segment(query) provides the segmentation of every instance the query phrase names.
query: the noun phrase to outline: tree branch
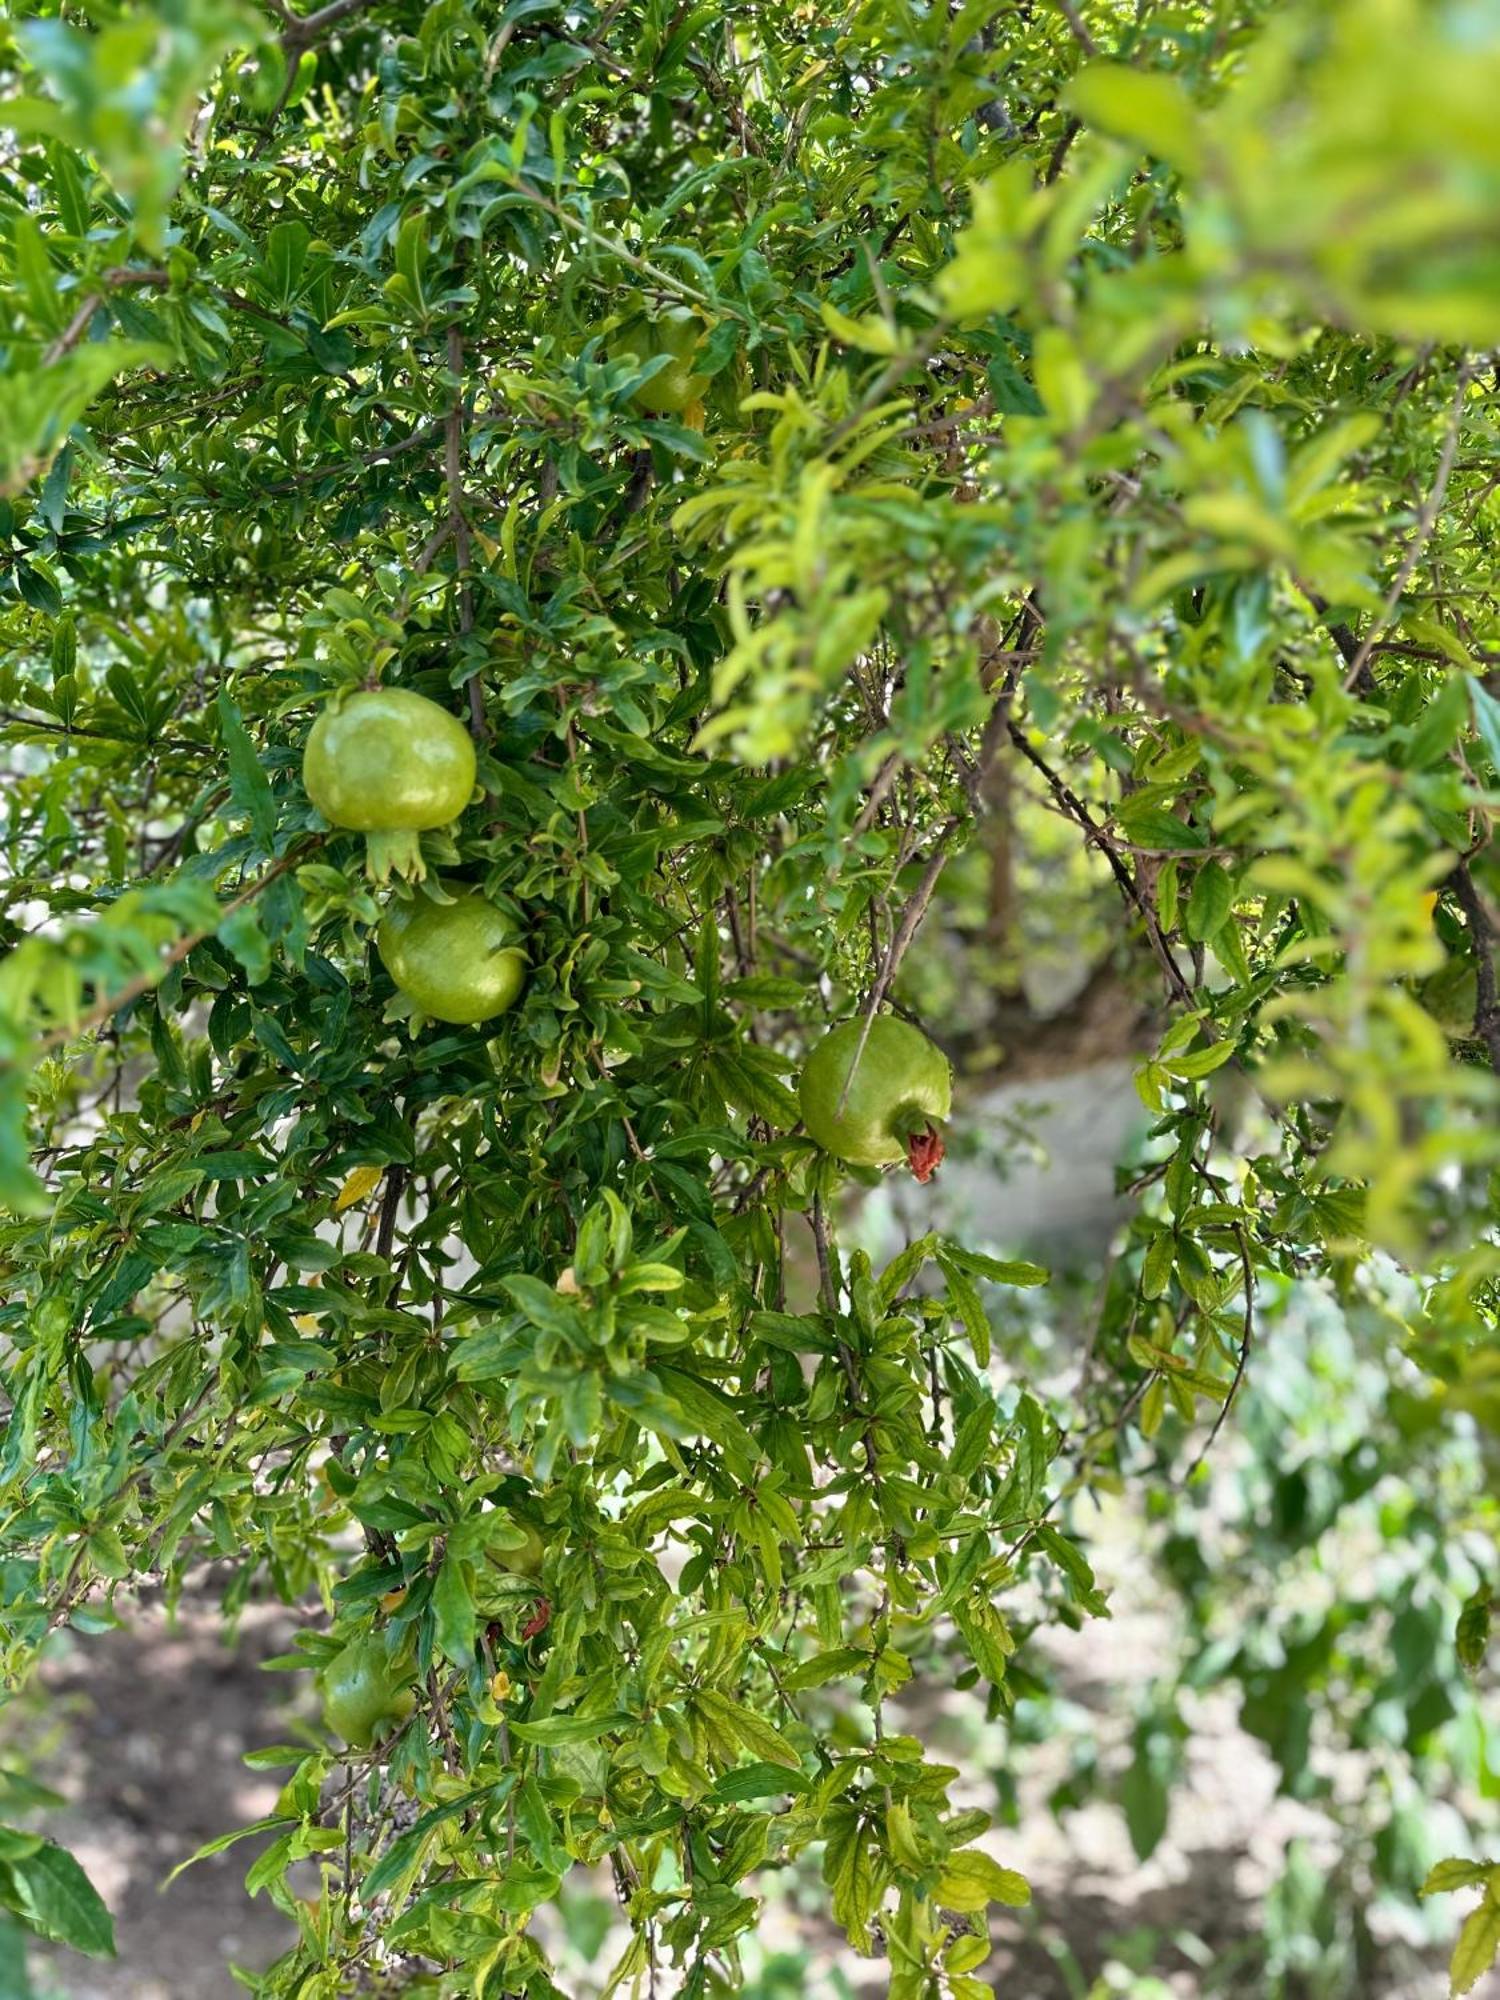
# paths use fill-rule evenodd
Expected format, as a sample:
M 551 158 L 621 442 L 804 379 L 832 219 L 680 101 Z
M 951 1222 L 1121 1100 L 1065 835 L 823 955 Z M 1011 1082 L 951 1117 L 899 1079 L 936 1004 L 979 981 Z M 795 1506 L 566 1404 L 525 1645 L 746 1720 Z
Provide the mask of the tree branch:
M 1358 685 L 1367 668 L 1371 651 L 1397 610 L 1402 595 L 1433 534 L 1456 457 L 1468 389 L 1473 378 L 1475 362 L 1467 357 L 1460 367 L 1445 437 L 1432 486 L 1424 503 L 1400 567 L 1349 668 L 1345 682 L 1346 689 Z
M 472 586 L 467 575 L 471 557 L 471 535 L 466 515 L 463 482 L 463 397 L 465 354 L 462 330 L 455 321 L 447 332 L 447 366 L 455 380 L 454 397 L 444 422 L 444 471 L 448 526 L 454 543 L 459 590 L 460 634 L 465 637 L 473 630 L 474 620 Z M 472 736 L 481 744 L 489 736 L 479 673 L 471 673 L 466 683 Z
M 1139 913 L 1154 953 L 1171 990 L 1182 1003 L 1193 1008 L 1198 1004 L 1167 944 L 1157 918 L 1105 828 L 1097 822 L 1087 806 L 1033 748 L 1020 725 L 1008 717 L 1007 724 L 1011 740 L 1044 779 L 1059 807 L 1087 833 L 1089 843 L 1102 852 L 1123 895 Z
M 874 1019 L 925 914 L 941 874 L 952 854 L 947 842 L 963 821 L 951 816 L 939 831 L 935 848 L 913 894 L 906 905 L 900 924 L 892 938 L 865 1010 L 860 1037 L 839 1098 L 838 1111 L 842 1113 L 865 1049 Z
M 1057 0 L 1058 9 L 1063 15 L 1073 36 L 1088 57 L 1092 59 L 1098 55 L 1098 46 L 1073 0 Z
M 372 0 L 331 0 L 329 4 L 309 16 L 299 18 L 293 15 L 283 6 L 278 10 L 287 24 L 282 35 L 283 46 L 288 50 L 301 49 L 317 39 L 340 20 L 370 5 Z
M 1475 1035 L 1486 1044 L 1492 1069 L 1500 1076 L 1500 1007 L 1495 968 L 1495 931 L 1471 874 L 1469 862 L 1467 858 L 1459 861 L 1446 880 L 1462 910 L 1471 940 L 1476 971 Z
M 1236 1365 L 1228 1390 L 1204 1444 L 1191 1465 L 1186 1476 L 1189 1481 L 1209 1455 L 1226 1422 L 1247 1368 L 1252 1345 L 1254 1326 L 1254 1276 L 1248 1241 L 1243 1227 L 1236 1227 L 1236 1234 L 1241 1264 L 1244 1299 L 1242 1330 Z
M 159 985 L 169 970 L 184 959 L 218 929 L 225 919 L 255 900 L 275 880 L 295 866 L 320 844 L 320 836 L 313 836 L 294 847 L 259 876 L 257 880 L 220 907 L 214 926 L 181 938 L 164 953 L 156 967 L 130 981 L 113 994 L 96 1003 L 80 1018 L 39 1036 L 32 1045 L 32 1060 L 89 1032 Z
M 388 1263 L 391 1254 L 399 1205 L 407 1183 L 408 1176 L 407 1169 L 399 1164 L 393 1164 L 388 1170 L 380 1208 L 375 1248 L 375 1254 Z
M 94 282 L 105 289 L 93 289 L 84 297 L 67 326 L 42 354 L 42 366 L 51 366 L 79 344 L 109 289 L 136 288 L 164 289 L 170 285 L 168 272 L 154 269 L 137 269 L 122 266 L 109 268 Z

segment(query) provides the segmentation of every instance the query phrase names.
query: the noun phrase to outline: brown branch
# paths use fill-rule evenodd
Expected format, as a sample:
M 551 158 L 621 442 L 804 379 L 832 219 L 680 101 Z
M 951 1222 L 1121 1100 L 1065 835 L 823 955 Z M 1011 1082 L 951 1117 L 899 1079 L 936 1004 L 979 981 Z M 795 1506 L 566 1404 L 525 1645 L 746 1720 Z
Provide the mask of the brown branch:
M 1244 1299 L 1242 1331 L 1235 1370 L 1225 1397 L 1205 1442 L 1185 1476 L 1190 1480 L 1209 1455 L 1226 1422 L 1247 1369 L 1253 1337 L 1254 1278 L 1248 1243 L 1243 1227 L 1236 1227 L 1236 1233 L 1243 1277 Z
M 134 749 L 139 754 L 144 748 L 143 740 L 70 722 L 54 721 L 45 718 L 31 717 L 9 708 L 0 710 L 0 722 L 43 732 L 104 742 Z M 201 757 L 206 747 L 174 738 L 155 738 L 152 748 Z
M 1073 0 L 1057 0 L 1058 9 L 1064 16 L 1071 32 L 1088 57 L 1093 58 L 1098 55 L 1098 46 Z
M 1354 659 L 1350 663 L 1345 683 L 1346 689 L 1358 685 L 1367 667 L 1372 648 L 1394 616 L 1403 593 L 1434 532 L 1457 452 L 1467 394 L 1476 365 L 1471 357 L 1461 364 L 1444 441 L 1431 489 L 1419 513 L 1414 531 L 1397 573 Z
M 1500 998 L 1497 994 L 1495 963 L 1496 933 L 1470 871 L 1469 862 L 1466 858 L 1459 861 L 1446 879 L 1462 911 L 1470 934 L 1476 971 L 1475 1035 L 1486 1044 L 1492 1069 L 1500 1076 Z
M 434 442 L 441 434 L 441 426 L 434 424 L 422 428 L 395 442 L 378 446 L 356 457 L 322 464 L 283 480 L 254 487 L 256 498 L 284 495 L 334 475 L 349 476 L 361 469 L 369 469 L 382 462 L 392 460 Z
M 292 16 L 284 7 L 278 10 L 287 23 L 282 38 L 283 46 L 289 50 L 302 48 L 318 38 L 339 21 L 371 4 L 371 0 L 331 0 L 329 4 L 309 16 L 300 18 Z
M 965 408 L 953 414 L 907 426 L 898 435 L 897 441 L 938 437 L 959 432 L 975 422 L 986 419 L 994 413 L 994 401 L 989 392 L 984 392 Z
M 408 1179 L 407 1169 L 399 1164 L 393 1164 L 388 1170 L 380 1208 L 374 1254 L 388 1263 L 393 1248 L 395 1228 L 399 1207 Z
M 900 924 L 891 942 L 872 1003 L 877 1006 L 884 997 L 924 917 L 939 878 L 953 851 L 946 843 L 963 822 L 957 815 L 950 817 L 939 832 L 936 847 L 912 896 L 907 904 Z
M 1012 719 L 1008 719 L 1008 731 L 1012 742 L 1042 776 L 1058 805 L 1086 834 L 1089 842 L 1103 854 L 1120 891 L 1141 917 L 1149 941 L 1170 987 L 1183 1004 L 1196 1008 L 1197 1002 L 1170 950 L 1155 913 L 1126 866 L 1115 843 L 1090 810 L 1031 745 L 1023 729 Z
M 733 125 L 745 152 L 763 157 L 765 149 L 750 124 L 742 103 L 712 64 L 689 54 L 685 59 L 688 66 L 701 81 L 707 94 L 716 106 L 724 110 Z M 587 43 L 587 47 L 602 61 L 606 59 L 595 43 Z
M 165 289 L 171 282 L 167 271 L 119 266 L 108 269 L 94 282 L 105 289 L 91 290 L 83 299 L 66 328 L 43 353 L 42 366 L 51 366 L 79 344 L 108 290 L 138 287 Z
M 1376 693 L 1376 684 L 1367 662 L 1360 663 L 1361 644 L 1358 638 L 1347 623 L 1329 618 L 1329 604 L 1320 594 L 1294 578 L 1297 585 L 1325 626 L 1349 672 L 1344 683 L 1346 689 L 1355 688 L 1362 694 Z
M 900 752 L 892 751 L 884 761 L 872 783 L 865 804 L 851 830 L 851 838 L 857 838 L 869 829 L 902 766 Z
M 963 823 L 956 815 L 948 819 L 938 833 L 936 845 L 887 949 L 881 969 L 866 1006 L 860 1037 L 840 1095 L 838 1110 L 842 1113 L 866 1046 L 873 1022 L 904 956 L 921 924 L 941 874 L 952 854 L 947 842 L 950 836 Z
M 321 840 L 314 835 L 292 849 L 260 875 L 257 880 L 220 907 L 214 925 L 180 939 L 165 952 L 156 966 L 130 981 L 113 994 L 97 1003 L 78 1019 L 41 1035 L 32 1045 L 32 1060 L 89 1032 L 159 985 L 169 970 L 183 960 L 218 929 L 225 919 L 255 900 L 274 881 L 297 865 Z M 13 1065 L 0 1062 L 0 1068 Z
M 471 534 L 465 511 L 463 476 L 464 410 L 463 389 L 465 354 L 462 330 L 455 321 L 447 330 L 447 366 L 455 380 L 454 397 L 444 421 L 444 474 L 448 524 L 454 544 L 456 570 L 459 586 L 460 634 L 466 638 L 474 626 L 473 591 L 467 575 L 471 558 Z M 480 676 L 475 671 L 466 682 L 471 734 L 482 745 L 489 735 Z
M 1077 118 L 1070 118 L 1054 146 L 1043 175 L 1044 184 L 1051 186 L 1057 181 L 1072 145 L 1082 128 L 1081 123 Z

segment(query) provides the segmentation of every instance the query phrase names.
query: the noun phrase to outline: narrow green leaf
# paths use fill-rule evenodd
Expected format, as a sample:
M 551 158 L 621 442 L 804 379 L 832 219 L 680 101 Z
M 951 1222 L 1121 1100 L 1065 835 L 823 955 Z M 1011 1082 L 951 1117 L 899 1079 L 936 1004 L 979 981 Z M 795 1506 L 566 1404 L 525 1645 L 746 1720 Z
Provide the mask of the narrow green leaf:
M 434 1637 L 439 1650 L 456 1666 L 467 1668 L 473 1661 L 476 1638 L 476 1613 L 462 1564 L 450 1550 L 441 1564 L 432 1591 Z
M 1439 1862 L 1430 1870 L 1419 1891 L 1424 1896 L 1451 1892 L 1487 1881 L 1500 1865 L 1486 1860 L 1451 1858 Z
M 710 1797 L 717 1801 L 729 1804 L 785 1795 L 803 1795 L 811 1788 L 809 1780 L 800 1772 L 776 1762 L 757 1762 L 736 1767 L 722 1774 L 713 1786 Z
M 973 1250 L 945 1238 L 942 1243 L 943 1256 L 951 1264 L 971 1275 L 982 1277 L 994 1283 L 1016 1287 L 1031 1288 L 1048 1284 L 1051 1274 L 1046 1268 L 1020 1260 L 1001 1260 Z
M 1003 1867 L 988 1855 L 973 1849 L 965 1849 L 950 1856 L 939 1877 L 934 1898 L 942 1907 L 962 1913 L 981 1913 L 992 1903 L 1019 1908 L 1030 1903 L 1030 1887 L 1023 1875 Z
M 273 853 L 277 821 L 276 805 L 269 781 L 236 705 L 225 691 L 221 690 L 216 701 L 221 741 L 224 747 L 228 767 L 231 802 L 248 820 L 261 852 L 268 857 Z
M 760 1761 L 800 1771 L 801 1758 L 793 1747 L 769 1721 L 749 1708 L 710 1688 L 699 1688 L 693 1697 L 707 1718 L 716 1723 L 735 1741 Z
M 1220 861 L 1210 858 L 1201 865 L 1194 878 L 1185 913 L 1185 925 L 1189 938 L 1199 942 L 1210 942 L 1223 926 L 1232 906 L 1233 890 L 1229 876 Z
M 1500 1900 L 1492 1887 L 1477 1908 L 1470 1913 L 1461 1930 L 1450 1965 L 1451 1992 L 1455 1996 L 1467 1995 L 1493 1966 L 1500 1952 Z
M 520 1740 L 545 1745 L 579 1744 L 597 1741 L 606 1735 L 638 1726 L 635 1718 L 623 1712 L 609 1712 L 604 1714 L 585 1716 L 567 1714 L 549 1716 L 533 1722 L 512 1722 L 510 1732 Z
M 279 1815 L 271 1815 L 246 1826 L 216 1837 L 202 1846 L 172 1869 L 161 1886 L 167 1887 L 189 1867 L 225 1851 L 242 1840 L 269 1831 L 279 1831 L 300 1824 L 297 1819 Z
M 77 1860 L 57 1843 L 47 1839 L 31 1853 L 9 1855 L 0 1869 L 0 1898 L 34 1934 L 96 1957 L 111 1958 L 116 1954 L 113 1918 Z

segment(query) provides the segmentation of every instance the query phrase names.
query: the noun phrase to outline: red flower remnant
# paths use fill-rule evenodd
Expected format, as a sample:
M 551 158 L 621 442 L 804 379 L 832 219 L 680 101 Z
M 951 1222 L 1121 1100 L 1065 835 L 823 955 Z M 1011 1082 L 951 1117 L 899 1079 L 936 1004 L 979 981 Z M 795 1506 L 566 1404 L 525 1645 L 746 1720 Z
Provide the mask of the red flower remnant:
M 524 1642 L 544 1631 L 550 1622 L 551 1614 L 550 1601 L 544 1597 L 540 1597 L 535 1600 L 532 1616 L 521 1629 L 520 1636 Z

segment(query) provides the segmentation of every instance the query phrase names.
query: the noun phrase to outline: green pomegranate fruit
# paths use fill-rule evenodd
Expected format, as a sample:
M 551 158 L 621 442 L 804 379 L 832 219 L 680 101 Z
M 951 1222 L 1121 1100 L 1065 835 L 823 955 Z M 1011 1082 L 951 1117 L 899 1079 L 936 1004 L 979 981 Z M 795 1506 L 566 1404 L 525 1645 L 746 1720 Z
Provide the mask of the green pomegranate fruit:
M 395 687 L 360 691 L 321 713 L 308 736 L 302 776 L 307 794 L 324 818 L 337 827 L 366 833 L 409 832 L 447 825 L 465 809 L 475 786 L 476 766 L 474 745 L 466 728 L 447 710 L 413 691 Z
M 514 926 L 500 910 L 475 893 L 459 892 L 446 904 L 421 893 L 412 902 L 392 904 L 377 933 L 377 949 L 395 984 L 422 1012 L 437 1020 L 462 1025 L 479 1023 L 510 1008 L 523 987 L 527 964 L 524 952 L 516 945 Z
M 1439 970 L 1423 979 L 1417 987 L 1417 997 L 1450 1039 L 1465 1040 L 1474 1037 L 1478 995 L 1477 971 L 1474 963 L 1458 956 L 1451 956 Z
M 503 1567 L 514 1574 L 534 1578 L 540 1573 L 545 1555 L 545 1544 L 539 1531 L 529 1524 L 519 1523 L 528 1539 L 520 1549 L 507 1549 L 499 1552 L 499 1559 Z
M 862 1016 L 831 1029 L 809 1056 L 800 1080 L 800 1107 L 807 1132 L 826 1150 L 853 1165 L 882 1166 L 906 1160 L 919 1181 L 928 1181 L 945 1154 L 941 1125 L 951 1108 L 951 1071 L 946 1057 L 920 1030 L 886 1014 L 871 1020 L 867 1037 Z
M 614 337 L 614 347 L 622 352 L 634 352 L 643 362 L 662 354 L 669 357 L 667 365 L 634 392 L 631 401 L 636 408 L 648 414 L 680 415 L 693 403 L 700 400 L 709 385 L 709 377 L 693 373 L 692 365 L 703 337 L 703 323 L 690 308 L 675 305 L 653 318 L 642 314 L 629 321 Z
M 492 1547 L 489 1551 L 491 1561 L 502 1570 L 513 1575 L 534 1579 L 541 1571 L 545 1553 L 545 1544 L 539 1531 L 531 1523 L 513 1520 L 512 1525 L 526 1538 L 521 1545 L 510 1547 Z
M 406 1677 L 392 1662 L 382 1640 L 372 1634 L 350 1640 L 322 1671 L 323 1720 L 330 1733 L 359 1749 L 366 1749 L 406 1720 L 414 1708 L 414 1697 Z

